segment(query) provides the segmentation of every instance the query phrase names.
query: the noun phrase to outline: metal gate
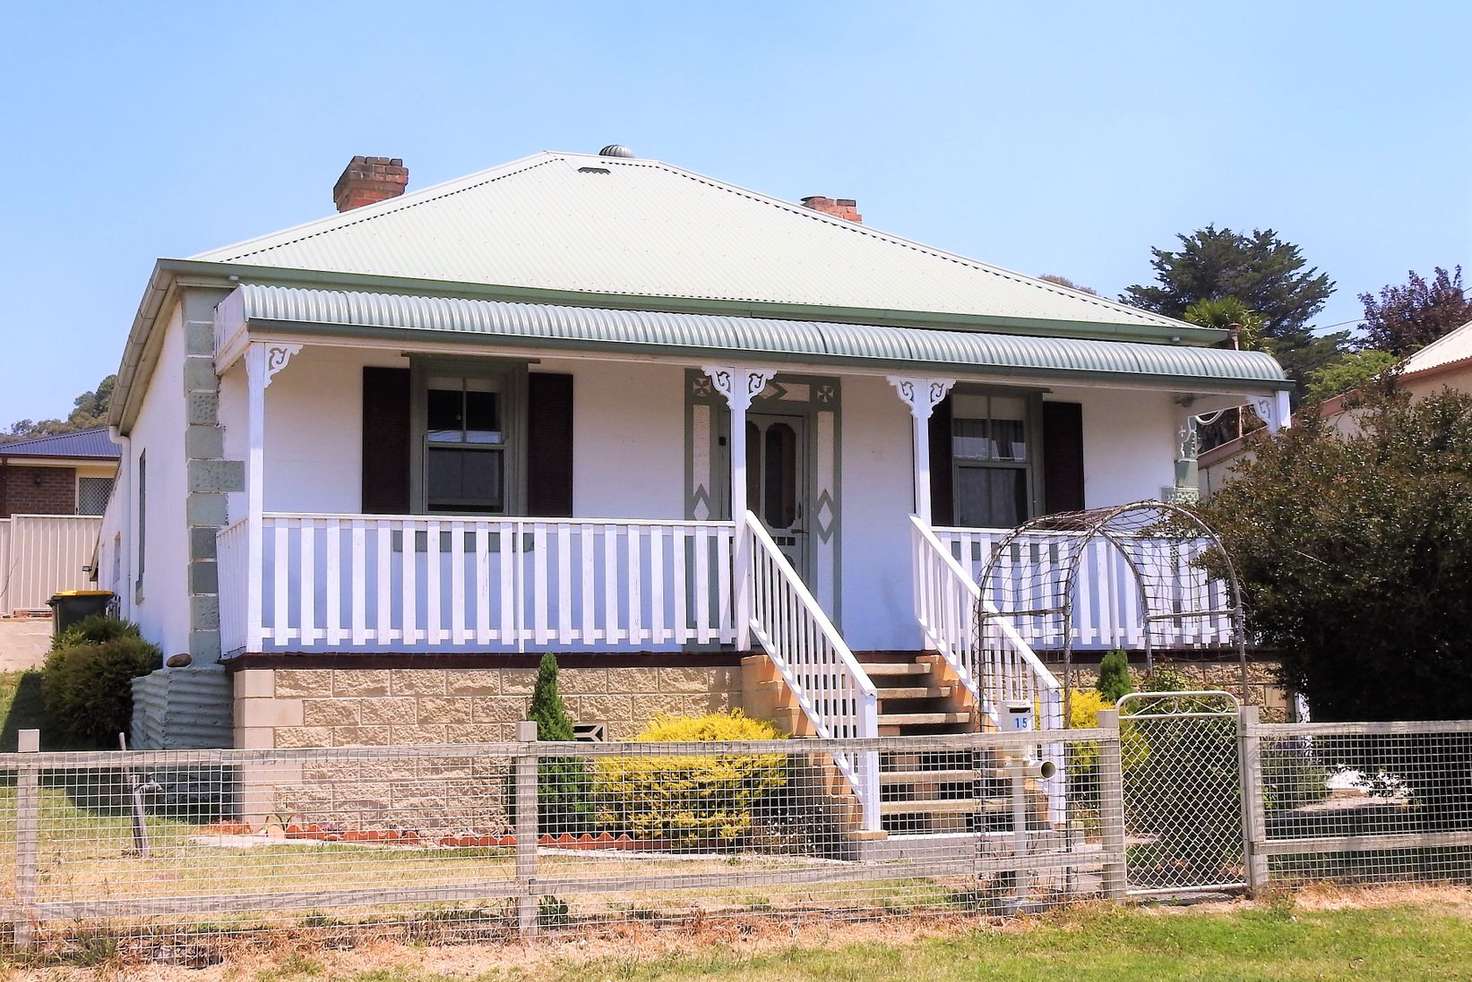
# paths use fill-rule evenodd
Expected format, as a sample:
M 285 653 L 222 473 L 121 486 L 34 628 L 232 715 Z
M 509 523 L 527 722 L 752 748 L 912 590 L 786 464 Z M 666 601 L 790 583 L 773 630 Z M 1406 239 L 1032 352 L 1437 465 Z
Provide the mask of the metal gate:
M 1240 702 L 1229 693 L 1218 691 L 1131 693 L 1119 701 L 1127 888 L 1131 895 L 1159 894 L 1245 887 L 1247 874 L 1241 773 Z

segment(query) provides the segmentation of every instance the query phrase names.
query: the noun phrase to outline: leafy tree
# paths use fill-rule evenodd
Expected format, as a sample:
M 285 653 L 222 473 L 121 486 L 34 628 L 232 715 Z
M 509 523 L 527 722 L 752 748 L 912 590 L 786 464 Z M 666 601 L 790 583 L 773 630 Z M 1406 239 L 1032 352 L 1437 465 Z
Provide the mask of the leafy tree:
M 1095 289 L 1075 282 L 1062 274 L 1041 274 L 1038 279 L 1070 289 L 1091 295 L 1099 295 Z
M 1291 377 L 1301 381 L 1318 368 L 1336 358 L 1349 332 L 1315 336 L 1308 325 L 1334 291 L 1334 284 L 1327 274 L 1308 266 L 1298 246 L 1280 239 L 1274 230 L 1255 230 L 1249 235 L 1210 225 L 1189 235 L 1179 235 L 1180 250 L 1152 248 L 1156 283 L 1130 285 L 1119 298 L 1124 302 L 1173 317 L 1184 318 L 1189 308 L 1201 301 L 1233 297 L 1259 318 L 1263 346 L 1278 358 Z
M 1411 403 L 1405 394 L 1378 390 L 1367 394 L 1360 435 L 1338 436 L 1312 411 L 1303 414 L 1292 429 L 1254 443 L 1255 458 L 1238 466 L 1236 477 L 1204 506 L 1205 518 L 1218 529 L 1242 580 L 1250 626 L 1266 647 L 1281 653 L 1285 682 L 1307 696 L 1316 720 L 1462 719 L 1472 717 L 1472 543 L 1472 396 L 1446 391 Z
M 1458 265 L 1451 274 L 1439 265 L 1429 283 L 1414 271 L 1409 271 L 1407 284 L 1383 286 L 1377 297 L 1368 292 L 1359 295 L 1364 310 L 1363 343 L 1365 348 L 1378 349 L 1403 357 L 1439 338 L 1450 331 L 1472 320 L 1472 299 L 1466 296 L 1462 283 L 1462 269 Z
M 1399 360 L 1394 354 L 1373 349 L 1366 349 L 1347 354 L 1314 372 L 1309 378 L 1306 393 L 1307 401 L 1318 403 L 1338 395 L 1362 388 L 1372 383 L 1377 377 L 1388 378 Z
M 115 374 L 103 378 L 96 388 L 83 393 L 74 399 L 72 411 L 66 419 L 46 419 L 38 421 L 27 418 L 17 421 L 6 431 L 0 431 L 0 443 L 10 441 L 71 432 L 105 425 L 116 378 Z
M 1186 308 L 1182 316 L 1188 323 L 1229 331 L 1237 330 L 1237 347 L 1246 350 L 1265 350 L 1264 319 L 1234 295 L 1200 299 Z

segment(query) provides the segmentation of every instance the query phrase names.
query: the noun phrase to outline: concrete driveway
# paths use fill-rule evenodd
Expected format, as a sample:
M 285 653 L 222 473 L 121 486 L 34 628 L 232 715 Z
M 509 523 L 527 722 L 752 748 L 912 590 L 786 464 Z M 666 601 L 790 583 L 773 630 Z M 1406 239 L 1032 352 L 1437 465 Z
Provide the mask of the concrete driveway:
M 20 620 L 0 619 L 0 671 L 9 672 L 40 667 L 49 648 L 51 636 L 51 620 L 47 618 Z

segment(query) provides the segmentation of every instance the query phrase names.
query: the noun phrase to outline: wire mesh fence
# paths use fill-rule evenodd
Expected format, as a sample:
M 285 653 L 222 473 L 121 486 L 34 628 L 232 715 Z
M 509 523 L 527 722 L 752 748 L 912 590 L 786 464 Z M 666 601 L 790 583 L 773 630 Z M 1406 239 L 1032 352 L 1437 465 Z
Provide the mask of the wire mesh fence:
M 1263 832 L 1253 849 L 1270 880 L 1287 884 L 1322 879 L 1350 883 L 1466 883 L 1472 880 L 1472 722 L 1408 722 L 1404 723 L 1353 723 L 1265 724 L 1249 728 L 1261 762 Z
M 11 869 L 2 898 L 14 945 L 42 951 L 99 933 L 141 950 L 301 932 L 337 937 L 506 938 L 578 926 L 756 917 L 864 918 L 936 910 L 1005 914 L 1101 895 L 1121 871 L 1122 851 L 1108 848 L 1104 825 L 1119 788 L 1106 792 L 1119 737 L 1110 730 L 1060 733 L 971 734 L 871 739 L 698 743 L 508 743 L 459 746 L 0 755 L 0 846 Z M 866 828 L 850 784 L 833 761 L 840 754 L 877 757 L 882 783 L 881 828 Z M 1068 773 L 1068 805 L 1060 810 L 1044 787 L 1054 766 Z
M 0 853 L 9 872 L 0 888 L 9 945 L 43 953 L 101 937 L 145 957 L 235 943 L 273 943 L 282 933 L 352 943 L 366 936 L 418 941 L 511 939 L 541 932 L 639 924 L 886 917 L 927 911 L 1007 915 L 1084 900 L 1331 880 L 1360 883 L 1472 881 L 1472 722 L 1263 724 L 1221 693 L 1171 693 L 1131 699 L 1094 729 L 934 735 L 855 740 L 665 743 L 506 743 L 284 750 L 0 754 Z M 876 763 L 882 791 L 878 827 L 868 827 L 852 786 L 834 760 L 839 756 Z

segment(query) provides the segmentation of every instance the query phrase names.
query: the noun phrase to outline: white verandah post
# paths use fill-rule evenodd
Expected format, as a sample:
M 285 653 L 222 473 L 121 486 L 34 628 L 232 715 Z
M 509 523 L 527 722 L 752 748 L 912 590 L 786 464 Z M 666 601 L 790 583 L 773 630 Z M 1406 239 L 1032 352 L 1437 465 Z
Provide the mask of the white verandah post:
M 247 520 L 246 595 L 246 652 L 256 653 L 262 651 L 263 631 L 263 519 L 264 505 L 263 486 L 265 419 L 265 391 L 274 376 L 286 367 L 292 356 L 301 350 L 301 344 L 251 342 L 244 353 L 247 387 L 247 428 L 248 446 L 246 466 Z M 285 570 L 279 570 L 276 575 L 285 575 Z
M 914 513 L 928 529 L 932 523 L 931 480 L 929 450 L 929 420 L 935 408 L 955 384 L 955 379 L 925 378 L 889 376 L 888 380 L 910 411 L 912 418 L 914 486 Z
M 776 374 L 773 370 L 731 365 L 710 365 L 701 368 L 728 403 L 730 422 L 729 444 L 730 452 L 730 515 L 735 527 L 735 534 L 732 581 L 737 650 L 744 651 L 750 647 L 750 593 L 752 550 L 744 524 L 748 506 L 746 495 L 747 484 L 746 463 L 746 412 L 753 400 Z

